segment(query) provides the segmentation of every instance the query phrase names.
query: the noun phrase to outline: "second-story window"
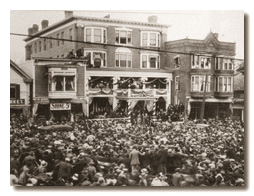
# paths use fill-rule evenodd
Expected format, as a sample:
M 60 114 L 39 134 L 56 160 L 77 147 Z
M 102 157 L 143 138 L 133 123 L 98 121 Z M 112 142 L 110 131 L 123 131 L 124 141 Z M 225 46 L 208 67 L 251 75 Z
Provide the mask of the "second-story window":
M 205 56 L 196 55 L 192 55 L 192 69 L 210 69 L 211 67 L 211 57 Z
M 118 48 L 115 53 L 115 57 L 116 67 L 132 67 L 132 54 L 131 50 L 130 50 L 126 48 Z
M 84 38 L 85 36 L 85 41 L 88 42 L 102 43 L 106 43 L 106 30 L 105 28 L 95 27 L 85 27 L 84 31 L 85 35 Z
M 45 37 L 44 42 L 44 50 L 46 50 L 47 46 L 47 39 Z
M 233 90 L 233 77 L 229 76 L 219 76 L 215 78 L 215 91 L 218 92 L 232 92 Z
M 73 38 L 73 34 L 72 29 L 73 28 L 69 29 L 69 40 L 72 40 Z
M 149 32 L 145 31 L 147 32 L 141 32 L 141 46 L 146 47 L 160 47 L 160 33 L 158 32 Z
M 72 69 L 62 70 L 59 68 L 52 68 L 49 70 L 48 77 L 48 85 L 49 89 L 47 89 L 51 92 L 58 92 L 62 91 L 64 92 L 69 91 L 73 92 L 76 91 L 76 70 Z
M 88 60 L 87 64 L 91 67 L 97 67 L 97 68 L 101 67 L 105 67 L 106 65 L 106 52 L 102 51 L 85 51 L 84 54 L 88 59 Z
M 61 45 L 60 44 L 60 37 L 58 32 L 57 37 L 57 46 Z
M 205 84 L 206 86 L 206 92 L 210 92 L 210 86 L 211 80 L 211 76 L 208 76 L 207 78 L 207 82 L 205 82 L 205 77 L 207 76 L 201 75 L 194 75 L 196 76 L 191 76 L 191 91 L 194 92 L 203 92 L 205 88 Z
M 61 44 L 64 45 L 64 32 L 61 32 Z
M 116 33 L 116 44 L 131 44 L 132 40 L 132 31 L 130 30 L 125 29 L 123 30 L 118 30 L 117 28 Z
M 52 48 L 53 47 L 52 38 L 53 37 L 50 37 L 49 42 L 49 48 Z
M 180 68 L 180 64 L 181 64 L 179 55 L 178 55 L 174 57 L 174 62 L 175 68 L 178 68 L 176 69 Z
M 35 43 L 34 46 L 34 53 L 37 53 L 37 43 Z
M 215 69 L 218 70 L 233 70 L 234 64 L 234 63 L 233 59 L 230 58 L 216 57 L 216 64 Z
M 41 52 L 41 41 L 39 41 L 39 52 Z
M 141 54 L 141 68 L 148 69 L 158 69 L 160 64 L 160 58 L 159 54 Z

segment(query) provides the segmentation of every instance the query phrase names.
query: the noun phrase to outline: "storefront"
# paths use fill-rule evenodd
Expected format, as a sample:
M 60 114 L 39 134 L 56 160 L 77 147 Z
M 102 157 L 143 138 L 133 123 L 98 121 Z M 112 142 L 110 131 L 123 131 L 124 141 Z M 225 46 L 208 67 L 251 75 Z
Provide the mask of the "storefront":
M 223 100 L 220 102 L 214 102 L 217 101 L 213 99 L 209 99 L 205 101 L 204 119 L 215 118 L 223 119 L 227 117 L 230 117 L 232 112 L 231 111 L 231 107 L 232 101 L 231 99 L 227 99 Z M 190 99 L 189 108 L 188 107 L 189 117 L 190 120 L 199 119 L 201 118 L 202 100 L 192 99 Z

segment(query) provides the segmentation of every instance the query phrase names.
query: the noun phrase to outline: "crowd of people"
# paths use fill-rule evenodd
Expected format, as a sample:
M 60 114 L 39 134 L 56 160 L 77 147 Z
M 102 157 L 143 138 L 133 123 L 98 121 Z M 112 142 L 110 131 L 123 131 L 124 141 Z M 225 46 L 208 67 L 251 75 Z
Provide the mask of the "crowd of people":
M 168 120 L 151 124 L 133 125 L 127 121 L 109 120 L 94 121 L 90 119 L 84 120 L 80 119 L 73 122 L 35 122 L 20 115 L 12 114 L 10 122 L 10 184 L 16 186 L 244 186 L 244 129 L 240 122 L 227 119 L 221 120 L 207 119 L 207 124 L 202 126 L 192 122 L 175 124 Z M 43 131 L 40 127 L 55 125 L 72 126 L 71 130 L 55 130 Z

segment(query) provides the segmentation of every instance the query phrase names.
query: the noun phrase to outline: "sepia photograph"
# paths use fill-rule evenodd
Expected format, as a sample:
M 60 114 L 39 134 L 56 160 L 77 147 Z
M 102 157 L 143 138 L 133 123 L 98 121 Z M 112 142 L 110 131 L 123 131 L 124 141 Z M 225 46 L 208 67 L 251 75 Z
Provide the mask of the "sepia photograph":
M 245 124 L 246 114 L 245 107 L 244 10 L 238 10 L 123 10 L 10 10 L 10 186 L 19 187 L 57 187 L 61 186 L 74 187 L 104 187 L 104 189 L 115 187 L 166 187 L 171 188 L 196 187 L 219 188 L 246 187 L 246 165 Z

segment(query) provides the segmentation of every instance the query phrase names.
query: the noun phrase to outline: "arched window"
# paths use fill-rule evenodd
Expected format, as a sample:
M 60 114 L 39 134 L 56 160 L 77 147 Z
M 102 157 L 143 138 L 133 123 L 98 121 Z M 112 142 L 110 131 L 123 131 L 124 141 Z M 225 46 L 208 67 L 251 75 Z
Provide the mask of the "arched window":
M 130 49 L 126 48 L 117 48 L 115 53 L 115 57 L 116 67 L 132 67 L 132 53 Z

